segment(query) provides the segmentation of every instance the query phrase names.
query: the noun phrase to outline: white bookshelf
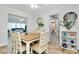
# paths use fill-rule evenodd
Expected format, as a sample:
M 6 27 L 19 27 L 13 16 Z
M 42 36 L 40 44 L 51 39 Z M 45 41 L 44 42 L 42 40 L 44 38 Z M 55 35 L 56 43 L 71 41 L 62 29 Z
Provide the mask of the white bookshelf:
M 62 31 L 61 34 L 61 39 L 62 47 L 66 49 L 72 50 L 73 51 L 77 51 L 77 32 L 72 32 Z

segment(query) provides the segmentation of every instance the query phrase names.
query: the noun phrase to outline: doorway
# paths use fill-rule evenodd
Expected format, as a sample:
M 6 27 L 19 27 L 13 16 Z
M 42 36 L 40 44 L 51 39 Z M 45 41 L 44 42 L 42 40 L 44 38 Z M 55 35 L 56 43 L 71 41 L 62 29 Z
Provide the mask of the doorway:
M 55 15 L 51 15 L 50 18 L 50 36 L 51 34 L 50 39 L 50 43 L 52 44 L 59 45 L 60 42 L 59 37 L 59 27 L 60 29 L 59 24 L 59 14 L 53 14 Z

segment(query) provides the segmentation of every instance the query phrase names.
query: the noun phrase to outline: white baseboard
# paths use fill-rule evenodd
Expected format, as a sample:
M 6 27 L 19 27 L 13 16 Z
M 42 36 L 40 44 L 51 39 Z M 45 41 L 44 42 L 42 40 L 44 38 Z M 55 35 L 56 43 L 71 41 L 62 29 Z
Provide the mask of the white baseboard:
M 8 44 L 1 43 L 0 42 L 0 47 L 8 46 L 6 45 Z

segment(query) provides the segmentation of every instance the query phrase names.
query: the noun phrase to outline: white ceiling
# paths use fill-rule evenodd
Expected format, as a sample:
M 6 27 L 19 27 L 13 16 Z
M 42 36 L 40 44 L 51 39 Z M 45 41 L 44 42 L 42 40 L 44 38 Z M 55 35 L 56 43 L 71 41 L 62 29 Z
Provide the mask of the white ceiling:
M 22 11 L 26 13 L 31 13 L 29 14 L 35 15 L 48 11 L 52 9 L 53 8 L 58 7 L 58 5 L 45 4 L 39 4 L 37 5 L 41 7 L 42 8 L 32 9 L 30 5 L 31 4 L 11 4 L 7 5 L 4 5 L 10 8 L 12 8 Z M 25 21 L 20 21 L 21 17 L 16 16 L 18 17 L 14 16 L 16 15 L 9 15 L 8 18 L 8 22 L 14 22 L 25 23 L 27 21 L 23 20 Z
M 38 13 L 42 13 L 50 10 L 58 7 L 59 6 L 61 5 L 57 4 L 36 4 L 42 8 L 32 9 L 30 6 L 30 4 L 8 4 L 10 5 L 5 5 L 11 8 L 16 8 L 14 9 L 20 10 L 24 12 L 29 13 L 35 15 L 36 14 L 37 16 Z
M 12 8 L 22 11 L 26 13 L 28 13 L 32 15 L 37 15 L 44 12 L 49 12 L 47 11 L 52 10 L 53 12 L 53 9 L 63 7 L 79 7 L 79 4 L 36 4 L 42 8 L 34 9 L 33 10 L 30 6 L 30 4 L 6 4 L 8 5 L 4 5 L 10 8 Z M 14 19 L 13 16 L 10 16 L 9 19 Z M 9 21 L 12 22 L 16 22 L 14 21 Z M 17 21 L 18 23 L 18 20 Z M 25 22 L 25 21 L 24 20 L 24 22 Z
M 66 7 L 70 6 L 74 6 L 72 7 L 77 6 L 79 6 L 79 4 L 35 4 L 37 5 L 41 7 L 42 8 L 32 9 L 30 6 L 30 4 L 6 4 L 5 6 L 19 10 L 30 14 L 35 15 L 45 12 L 46 12 L 52 9 L 52 10 L 56 8 L 68 6 Z
M 72 7 L 77 6 L 79 7 L 79 4 L 35 4 L 37 5 L 41 7 L 42 8 L 32 9 L 30 6 L 30 4 L 6 4 L 5 6 L 19 10 L 30 14 L 35 15 L 45 12 L 46 12 L 52 9 L 52 10 L 56 8 L 63 7 L 67 6 L 66 7 L 70 6 L 74 6 Z

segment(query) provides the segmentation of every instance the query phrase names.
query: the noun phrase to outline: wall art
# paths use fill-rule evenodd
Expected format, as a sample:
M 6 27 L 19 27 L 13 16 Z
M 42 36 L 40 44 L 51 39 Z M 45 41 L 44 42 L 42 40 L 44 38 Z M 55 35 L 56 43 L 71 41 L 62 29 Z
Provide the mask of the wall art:
M 63 22 L 64 26 L 68 29 L 70 29 L 75 25 L 77 17 L 77 14 L 74 12 L 69 12 L 65 14 L 63 18 L 64 19 Z

